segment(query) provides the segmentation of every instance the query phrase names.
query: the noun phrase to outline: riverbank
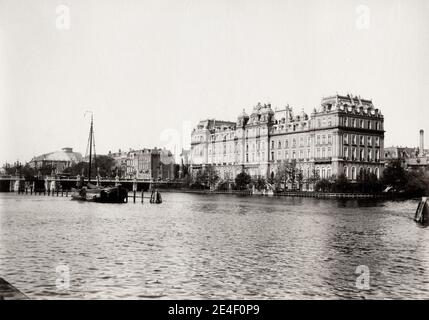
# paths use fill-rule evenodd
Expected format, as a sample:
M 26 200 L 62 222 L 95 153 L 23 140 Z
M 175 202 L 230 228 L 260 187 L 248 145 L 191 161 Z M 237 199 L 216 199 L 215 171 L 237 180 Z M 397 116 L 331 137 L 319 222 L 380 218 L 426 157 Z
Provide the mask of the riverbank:
M 267 192 L 256 190 L 254 191 L 250 189 L 246 190 L 219 190 L 199 189 L 177 188 L 165 188 L 162 186 L 158 186 L 159 192 L 180 193 L 207 194 L 207 195 L 214 194 L 236 195 L 245 196 L 263 196 L 292 197 L 303 197 L 310 198 L 333 199 L 387 199 L 394 200 L 396 199 L 401 200 L 410 199 L 414 197 L 408 197 L 402 193 L 385 192 L 381 193 L 336 193 L 326 192 L 304 191 L 287 191 L 277 192 L 275 191 Z M 39 190 L 35 192 L 27 189 L 23 190 L 19 190 L 16 192 L 10 192 L 12 193 L 33 195 L 38 195 L 68 197 L 69 193 L 69 190 Z M 136 198 L 140 198 L 141 191 L 137 191 Z M 130 190 L 129 197 L 133 198 L 133 194 Z
M 211 190 L 189 189 L 162 189 L 162 192 L 183 193 L 206 194 L 218 194 L 250 196 L 273 196 L 296 197 L 308 197 L 312 198 L 333 199 L 402 199 L 406 198 L 402 195 L 397 193 L 329 193 L 309 191 L 293 191 L 275 192 L 269 195 L 259 192 L 255 193 L 251 190 L 227 190 L 223 191 L 219 190 Z

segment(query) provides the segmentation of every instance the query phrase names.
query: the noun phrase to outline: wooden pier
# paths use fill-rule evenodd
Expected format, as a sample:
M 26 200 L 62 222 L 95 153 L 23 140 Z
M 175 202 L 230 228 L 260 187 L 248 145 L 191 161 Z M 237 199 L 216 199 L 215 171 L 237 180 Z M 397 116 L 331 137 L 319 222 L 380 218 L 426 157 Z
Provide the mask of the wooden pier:
M 71 192 L 70 190 L 65 190 L 61 189 L 53 190 L 47 189 L 49 190 L 41 189 L 34 190 L 31 188 L 23 188 L 25 189 L 20 189 L 15 193 L 19 195 L 24 194 L 30 196 L 34 196 L 57 197 L 68 197 Z M 135 191 L 128 191 L 125 203 L 128 203 L 132 198 L 132 202 L 135 203 L 139 200 L 138 202 L 145 203 L 144 199 L 148 199 L 149 203 L 151 198 L 150 191 L 148 191 L 149 195 L 147 197 L 144 190 L 139 191 L 133 190 Z

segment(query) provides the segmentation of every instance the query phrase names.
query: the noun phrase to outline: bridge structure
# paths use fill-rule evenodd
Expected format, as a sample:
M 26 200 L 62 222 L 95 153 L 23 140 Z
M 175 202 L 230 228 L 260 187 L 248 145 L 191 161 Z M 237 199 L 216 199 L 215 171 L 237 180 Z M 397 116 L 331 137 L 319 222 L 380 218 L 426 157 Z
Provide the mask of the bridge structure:
M 16 192 L 28 190 L 39 191 L 45 191 L 70 190 L 78 185 L 79 177 L 69 177 L 47 176 L 43 178 L 36 178 L 33 180 L 26 180 L 23 176 L 3 175 L 0 178 L 0 192 Z M 147 180 L 139 179 L 126 179 L 96 178 L 91 180 L 92 183 L 102 186 L 111 186 L 120 184 L 130 191 L 147 191 L 153 188 L 159 188 L 163 189 L 168 188 L 176 188 L 182 186 L 181 182 Z

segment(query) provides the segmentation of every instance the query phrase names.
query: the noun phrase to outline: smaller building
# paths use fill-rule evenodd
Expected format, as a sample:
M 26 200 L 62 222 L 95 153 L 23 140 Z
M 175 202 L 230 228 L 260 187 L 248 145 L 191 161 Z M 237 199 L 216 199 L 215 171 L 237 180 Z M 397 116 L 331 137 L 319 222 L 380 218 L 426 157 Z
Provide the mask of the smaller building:
M 127 152 L 123 152 L 120 150 L 116 153 L 109 152 L 108 156 L 112 157 L 115 161 L 115 165 L 118 170 L 118 174 L 120 178 L 146 180 L 172 180 L 174 177 L 174 169 L 175 163 L 173 155 L 169 150 L 154 148 L 155 149 L 143 148 L 145 149 L 135 150 L 131 149 Z
M 39 169 L 43 167 L 50 166 L 58 173 L 62 173 L 64 169 L 82 161 L 82 157 L 81 153 L 77 152 L 73 152 L 73 149 L 69 147 L 65 147 L 60 150 L 49 153 L 44 154 L 33 158 L 29 163 L 30 166 L 35 169 Z
M 409 148 L 411 147 L 388 147 L 384 149 L 385 155 L 386 164 L 392 161 L 397 160 L 401 161 L 402 165 L 405 169 L 416 170 L 429 170 L 429 150 L 424 149 L 424 131 L 420 130 L 420 134 L 419 147 Z
M 429 171 L 429 156 L 423 156 L 419 157 L 406 159 L 406 167 L 407 169 L 416 170 L 424 170 Z

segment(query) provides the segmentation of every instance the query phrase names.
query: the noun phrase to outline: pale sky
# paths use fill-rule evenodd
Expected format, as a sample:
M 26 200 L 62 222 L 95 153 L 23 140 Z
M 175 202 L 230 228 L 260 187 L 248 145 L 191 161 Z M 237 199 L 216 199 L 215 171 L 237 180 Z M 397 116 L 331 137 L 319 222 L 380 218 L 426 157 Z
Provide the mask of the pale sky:
M 0 0 L 0 162 L 29 161 L 33 156 L 71 146 L 85 155 L 89 126 L 89 117 L 84 117 L 85 110 L 93 110 L 95 118 L 96 153 L 159 146 L 189 146 L 191 128 L 201 119 L 214 118 L 234 121 L 244 107 L 249 111 L 258 101 L 278 106 L 288 103 L 298 112 L 303 108 L 309 113 L 325 95 L 353 93 L 372 100 L 385 116 L 385 146 L 396 145 L 418 146 L 418 130 L 424 128 L 427 144 L 429 137 L 429 0 L 322 1 L 226 0 L 114 1 Z M 60 29 L 67 26 L 63 8 L 56 12 L 59 5 L 66 5 L 70 15 L 69 29 Z

